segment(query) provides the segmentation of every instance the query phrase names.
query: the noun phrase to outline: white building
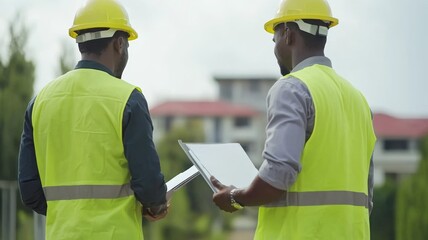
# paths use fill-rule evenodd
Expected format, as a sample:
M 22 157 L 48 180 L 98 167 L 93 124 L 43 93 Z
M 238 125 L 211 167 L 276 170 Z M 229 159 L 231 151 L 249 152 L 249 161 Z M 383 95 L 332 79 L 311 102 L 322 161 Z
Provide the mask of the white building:
M 262 152 L 264 147 L 265 137 L 266 115 L 266 97 L 269 90 L 275 82 L 276 78 L 242 78 L 216 77 L 215 79 L 219 86 L 219 101 L 169 101 L 156 106 L 150 110 L 155 130 L 154 135 L 155 141 L 169 131 L 173 126 L 183 124 L 186 120 L 193 119 L 198 119 L 202 120 L 206 142 L 239 142 L 257 167 L 262 163 Z
M 219 101 L 173 101 L 163 103 L 151 109 L 151 113 L 155 128 L 155 140 L 170 130 L 173 125 L 182 123 L 186 120 L 195 118 L 202 119 L 206 142 L 240 142 L 257 167 L 262 163 L 262 154 L 265 138 L 266 114 L 266 96 L 270 88 L 275 82 L 275 78 L 231 78 L 219 77 L 215 79 L 219 86 Z M 398 180 L 401 177 L 416 172 L 421 156 L 418 146 L 419 140 L 424 136 L 428 135 L 428 118 L 420 119 L 409 119 L 397 118 L 384 114 L 374 114 L 374 127 L 378 139 L 374 150 L 375 176 L 375 185 L 381 185 L 384 181 L 386 176 L 390 176 Z
M 241 105 L 237 105 L 222 101 L 169 101 L 156 106 L 150 110 L 154 127 L 154 138 L 156 142 L 158 140 L 175 126 L 182 126 L 188 120 L 201 120 L 204 131 L 205 141 L 209 143 L 230 142 L 239 142 L 243 147 L 253 161 L 257 165 L 261 162 L 261 158 L 260 154 L 263 146 L 264 137 L 259 137 L 263 128 L 262 114 L 253 108 Z
M 417 170 L 418 164 L 421 158 L 421 154 L 419 148 L 419 140 L 428 134 L 428 118 L 412 119 L 397 118 L 384 114 L 378 113 L 380 114 L 374 114 L 374 127 L 378 139 L 376 144 L 374 153 L 375 175 L 375 184 L 380 185 L 384 182 L 386 176 L 390 176 L 398 180 L 402 177 L 413 173 Z
M 242 77 L 242 78 L 237 77 L 233 78 L 229 77 L 215 77 L 215 81 L 219 84 L 219 99 L 230 102 L 234 103 L 239 104 L 250 106 L 262 112 L 266 112 L 266 97 L 268 92 L 275 82 L 276 82 L 277 78 L 254 78 L 256 77 L 246 78 Z

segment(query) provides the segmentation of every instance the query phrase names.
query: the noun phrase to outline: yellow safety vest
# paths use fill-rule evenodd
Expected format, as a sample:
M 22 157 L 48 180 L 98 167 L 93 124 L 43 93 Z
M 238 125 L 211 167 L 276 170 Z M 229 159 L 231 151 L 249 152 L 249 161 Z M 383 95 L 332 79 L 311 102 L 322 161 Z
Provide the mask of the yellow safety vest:
M 345 239 L 365 240 L 370 239 L 368 203 L 368 177 L 370 161 L 376 139 L 373 128 L 369 106 L 361 93 L 338 75 L 329 67 L 321 65 L 314 65 L 290 74 L 305 83 L 313 99 L 315 111 L 315 120 L 313 132 L 306 144 L 301 158 L 302 170 L 299 174 L 296 181 L 287 191 L 286 195 L 277 203 L 259 208 L 258 224 L 255 236 L 255 240 L 341 240 Z
M 135 87 L 102 71 L 90 69 L 77 69 L 63 75 L 46 86 L 37 97 L 33 108 L 32 117 L 34 140 L 38 169 L 47 202 L 46 235 L 46 240 L 106 240 L 114 239 L 143 240 L 141 206 L 135 197 L 130 187 L 130 176 L 127 159 L 125 158 L 122 137 L 122 123 L 123 113 L 128 99 Z

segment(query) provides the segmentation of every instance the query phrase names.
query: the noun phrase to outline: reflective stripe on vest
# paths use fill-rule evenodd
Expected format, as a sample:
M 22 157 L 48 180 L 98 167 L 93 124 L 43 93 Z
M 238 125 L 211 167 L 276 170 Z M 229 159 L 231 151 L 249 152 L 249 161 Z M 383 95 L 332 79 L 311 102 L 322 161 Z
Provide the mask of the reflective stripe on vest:
M 343 205 L 362 206 L 368 209 L 368 197 L 365 193 L 346 191 L 318 191 L 314 192 L 288 192 L 278 201 L 272 204 L 267 205 L 264 207 L 275 207 L 298 206 L 309 206 L 332 205 Z
M 131 188 L 129 183 L 122 185 L 88 185 L 66 186 L 52 186 L 43 188 L 45 196 L 47 201 L 64 200 L 89 199 L 109 199 L 125 197 L 133 195 L 134 193 Z

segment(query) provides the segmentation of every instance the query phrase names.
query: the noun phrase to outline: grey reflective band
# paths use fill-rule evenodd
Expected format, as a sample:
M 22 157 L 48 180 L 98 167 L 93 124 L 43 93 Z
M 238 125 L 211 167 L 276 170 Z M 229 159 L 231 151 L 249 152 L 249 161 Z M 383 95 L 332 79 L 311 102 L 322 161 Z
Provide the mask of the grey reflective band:
M 118 29 L 110 29 L 101 31 L 93 32 L 89 32 L 82 34 L 78 35 L 76 38 L 76 43 L 81 43 L 89 41 L 98 39 L 107 38 L 113 37 L 113 36 L 117 30 Z
M 122 185 L 88 185 L 66 186 L 52 186 L 43 188 L 45 196 L 47 201 L 64 200 L 89 199 L 111 199 L 125 197 L 129 196 L 134 194 L 130 187 L 130 183 Z
M 345 205 L 360 206 L 368 208 L 368 196 L 364 193 L 359 192 L 343 191 L 318 191 L 316 192 L 287 192 L 281 200 L 271 204 L 265 206 L 268 207 L 273 207 L 296 206 L 309 206 L 332 205 Z
M 291 21 L 298 25 L 300 30 L 307 33 L 311 34 L 315 36 L 317 35 L 326 36 L 328 35 L 328 27 L 316 25 L 314 25 L 307 23 L 302 20 L 294 20 L 296 21 Z

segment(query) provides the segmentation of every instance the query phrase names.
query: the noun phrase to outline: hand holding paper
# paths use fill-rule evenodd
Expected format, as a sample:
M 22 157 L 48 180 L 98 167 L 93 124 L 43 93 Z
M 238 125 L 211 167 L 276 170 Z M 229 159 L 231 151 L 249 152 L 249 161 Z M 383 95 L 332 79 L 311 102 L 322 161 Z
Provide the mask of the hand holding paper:
M 179 139 L 179 143 L 191 161 L 198 169 L 214 193 L 213 200 L 218 207 L 227 212 L 233 212 L 242 208 L 242 205 L 237 202 L 233 197 L 235 193 L 240 191 L 235 188 L 245 188 L 249 187 L 257 175 L 258 171 L 253 164 L 239 143 L 215 144 L 194 144 L 184 143 Z
M 170 206 L 169 202 L 168 200 L 165 204 L 161 204 L 161 205 L 149 208 L 144 208 L 142 209 L 142 213 L 145 218 L 150 221 L 157 221 L 164 218 L 168 213 L 169 206 Z
M 210 179 L 215 188 L 219 191 L 213 194 L 213 201 L 218 207 L 224 211 L 232 213 L 238 210 L 232 206 L 231 207 L 230 191 L 236 187 L 232 186 L 226 186 L 224 185 L 213 176 L 212 175 Z
M 144 208 L 142 213 L 145 218 L 150 221 L 155 221 L 159 220 L 163 218 L 167 215 L 170 204 L 170 202 L 173 193 L 199 175 L 199 172 L 194 165 L 185 171 L 179 174 L 166 183 L 167 188 L 166 199 L 166 203 L 159 206 L 154 207 L 150 208 Z
M 199 171 L 214 193 L 218 191 L 213 184 L 210 179 L 211 176 L 215 176 L 222 184 L 235 186 L 239 188 L 244 188 L 249 186 L 257 175 L 258 171 L 253 164 L 239 143 L 210 144 L 192 143 L 184 143 L 179 139 L 179 143 L 189 158 Z

